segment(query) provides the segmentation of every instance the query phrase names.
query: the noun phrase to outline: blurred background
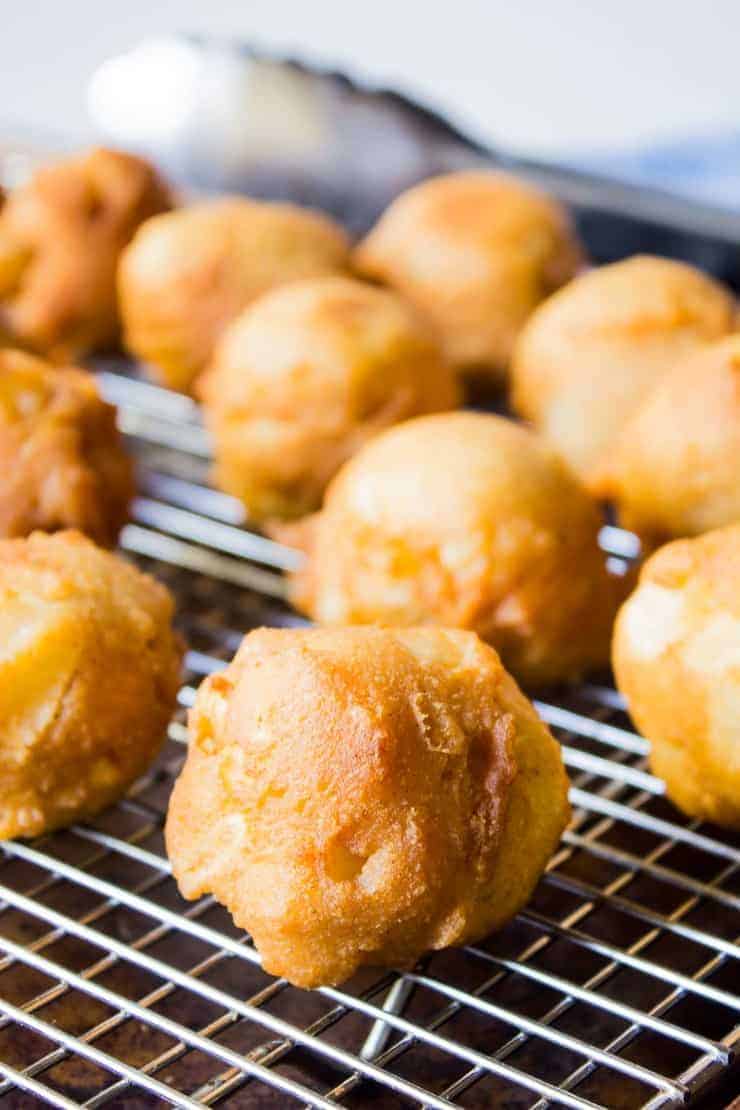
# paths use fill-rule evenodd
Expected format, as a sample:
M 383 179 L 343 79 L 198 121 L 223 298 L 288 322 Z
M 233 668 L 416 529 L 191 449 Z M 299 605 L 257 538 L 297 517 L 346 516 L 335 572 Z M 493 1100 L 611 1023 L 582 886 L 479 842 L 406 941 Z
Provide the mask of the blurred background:
M 740 200 L 740 144 L 737 137 L 740 91 L 737 43 L 740 36 L 740 5 L 734 0 L 714 0 L 690 5 L 668 0 L 623 0 L 619 2 L 462 0 L 437 4 L 422 0 L 375 0 L 368 4 L 323 0 L 177 1 L 127 0 L 126 4 L 102 5 L 93 0 L 27 1 L 6 6 L 0 43 L 0 123 L 6 137 L 10 130 L 78 143 L 94 134 L 87 95 L 90 78 L 103 62 L 148 38 L 181 30 L 242 39 L 262 47 L 342 69 L 369 83 L 393 86 L 438 109 L 475 138 L 516 153 L 602 169 L 631 179 L 650 181 L 731 206 Z M 139 111 L 157 94 L 145 86 Z

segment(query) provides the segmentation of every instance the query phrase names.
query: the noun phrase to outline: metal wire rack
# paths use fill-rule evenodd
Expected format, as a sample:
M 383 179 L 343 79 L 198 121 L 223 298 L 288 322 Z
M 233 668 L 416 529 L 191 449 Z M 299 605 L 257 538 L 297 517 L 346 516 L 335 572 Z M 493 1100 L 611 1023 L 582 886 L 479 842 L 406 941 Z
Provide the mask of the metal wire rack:
M 121 546 L 174 588 L 190 646 L 178 711 L 159 762 L 125 799 L 93 823 L 37 840 L 3 843 L 0 876 L 0 1105 L 14 1107 L 41 1105 L 127 1108 L 217 1106 L 418 1107 L 667 1107 L 686 1104 L 730 1069 L 739 1037 L 740 845 L 726 834 L 684 819 L 664 800 L 662 783 L 645 770 L 646 743 L 631 730 L 619 695 L 608 686 L 585 685 L 536 704 L 560 738 L 572 779 L 573 820 L 530 905 L 502 932 L 474 946 L 433 954 L 408 974 L 365 971 L 342 988 L 303 992 L 263 972 L 255 949 L 212 898 L 186 905 L 177 894 L 163 846 L 162 826 L 168 795 L 183 758 L 184 716 L 201 676 L 223 665 L 249 626 L 301 623 L 284 603 L 281 571 L 296 563 L 296 553 L 244 529 L 238 503 L 207 487 L 208 446 L 194 403 L 108 367 L 99 372 L 104 393 L 115 402 L 140 464 L 140 492 Z M 606 528 L 602 541 L 617 559 L 635 554 L 634 537 Z

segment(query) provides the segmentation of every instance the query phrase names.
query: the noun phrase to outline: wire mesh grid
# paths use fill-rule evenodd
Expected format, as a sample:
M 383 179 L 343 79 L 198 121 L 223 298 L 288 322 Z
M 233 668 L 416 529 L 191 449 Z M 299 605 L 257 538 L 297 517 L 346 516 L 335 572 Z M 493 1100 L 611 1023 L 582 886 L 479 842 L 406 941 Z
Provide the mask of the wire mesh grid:
M 121 546 L 174 589 L 190 646 L 179 706 L 160 760 L 123 801 L 90 824 L 29 842 L 5 842 L 0 871 L 0 1102 L 1 1106 L 180 1107 L 363 1106 L 651 1107 L 683 1105 L 730 1069 L 739 1037 L 740 844 L 726 834 L 684 819 L 664 800 L 662 783 L 645 770 L 646 743 L 632 731 L 619 695 L 608 686 L 584 685 L 536 705 L 561 740 L 572 783 L 573 819 L 530 904 L 507 928 L 477 945 L 435 953 L 406 974 L 364 971 L 341 988 L 304 992 L 264 973 L 254 947 L 210 897 L 188 905 L 177 894 L 163 846 L 162 826 L 170 789 L 184 758 L 185 714 L 201 676 L 224 665 L 248 627 L 303 623 L 284 605 L 282 571 L 296 562 L 297 554 L 242 528 L 239 505 L 207 487 L 208 445 L 192 402 L 107 368 L 99 373 L 103 391 L 116 402 L 140 463 L 140 492 Z M 634 538 L 607 528 L 603 540 L 617 559 L 634 554 Z

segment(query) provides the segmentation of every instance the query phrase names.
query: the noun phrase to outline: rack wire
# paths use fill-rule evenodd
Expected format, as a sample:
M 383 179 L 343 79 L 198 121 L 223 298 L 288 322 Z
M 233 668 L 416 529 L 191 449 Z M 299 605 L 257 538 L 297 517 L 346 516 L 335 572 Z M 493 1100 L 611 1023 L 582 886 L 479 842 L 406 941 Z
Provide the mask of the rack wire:
M 120 421 L 138 456 L 141 489 L 120 545 L 174 589 L 190 646 L 178 708 L 159 762 L 119 804 L 94 822 L 30 842 L 5 842 L 0 869 L 0 1102 L 1 1106 L 176 1107 L 398 1107 L 672 1107 L 691 1102 L 732 1067 L 739 1037 L 740 844 L 727 834 L 681 817 L 663 798 L 663 784 L 646 770 L 647 743 L 632 731 L 619 695 L 608 685 L 581 685 L 535 704 L 560 739 L 572 780 L 573 819 L 529 906 L 504 930 L 479 944 L 429 955 L 410 973 L 364 971 L 341 988 L 304 992 L 263 972 L 256 950 L 211 897 L 187 905 L 177 894 L 163 846 L 162 825 L 170 789 L 184 759 L 185 714 L 202 676 L 225 665 L 245 631 L 258 624 L 303 624 L 285 603 L 282 572 L 297 564 L 298 553 L 246 530 L 238 503 L 208 487 L 208 442 L 192 402 L 107 365 L 98 374 L 104 393 L 119 405 Z M 603 531 L 602 542 L 616 560 L 635 555 L 635 538 L 614 528 Z

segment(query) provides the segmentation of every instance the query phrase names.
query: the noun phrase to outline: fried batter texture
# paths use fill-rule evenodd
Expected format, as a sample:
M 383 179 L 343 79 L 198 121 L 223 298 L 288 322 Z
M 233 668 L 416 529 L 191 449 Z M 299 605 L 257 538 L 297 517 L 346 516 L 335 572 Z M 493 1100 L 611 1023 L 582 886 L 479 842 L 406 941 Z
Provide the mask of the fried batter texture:
M 156 380 L 171 388 L 188 392 L 212 356 L 215 345 L 224 330 L 257 296 L 286 281 L 335 273 L 346 268 L 349 246 L 344 231 L 326 215 L 293 205 L 263 202 L 235 197 L 197 203 L 147 222 L 139 231 L 121 259 L 118 284 L 125 343 L 129 350 L 143 360 Z
M 634 723 L 651 742 L 651 769 L 665 781 L 668 796 L 688 815 L 740 830 L 740 525 L 733 525 L 693 539 L 678 540 L 659 549 L 643 566 L 638 587 L 621 609 L 615 628 L 612 660 L 619 689 L 625 694 Z
M 75 527 L 105 546 L 113 546 L 128 514 L 128 506 L 134 490 L 132 464 L 125 453 L 116 426 L 116 410 L 102 400 L 92 376 L 74 368 L 57 368 L 38 358 L 13 349 L 0 350 L 0 519 L 0 538 L 24 537 L 37 528 L 48 532 Z
M 253 936 L 267 970 L 305 988 L 344 981 L 361 965 L 409 966 L 424 952 L 479 938 L 505 923 L 528 899 L 568 819 L 567 782 L 558 746 L 492 650 L 471 633 L 430 628 L 396 629 L 259 630 L 248 635 L 228 670 L 203 682 L 191 718 L 188 758 L 172 795 L 166 829 L 167 848 L 181 892 L 190 900 L 210 891 Z
M 307 551 L 306 564 L 291 577 L 291 597 L 296 606 L 321 624 L 437 624 L 474 630 L 498 650 L 507 668 L 526 686 L 573 678 L 607 661 L 612 620 L 618 603 L 619 584 L 607 571 L 597 540 L 601 521 L 597 508 L 554 450 L 533 433 L 499 416 L 468 412 L 421 416 L 381 433 L 345 465 L 328 487 L 322 511 L 282 533 L 284 538 Z
M 39 169 L 27 184 L 12 192 L 0 210 L 0 331 L 8 331 L 15 344 L 47 355 L 55 361 L 63 362 L 114 344 L 119 334 L 115 273 L 121 252 L 141 222 L 171 206 L 169 191 L 148 163 L 132 155 L 100 148 Z
M 735 335 L 707 347 L 688 358 L 662 378 L 624 428 L 606 470 L 600 493 L 615 503 L 621 525 L 638 533 L 649 547 L 674 538 L 699 534 L 740 520 L 740 336 Z
M 200 381 L 206 419 L 215 445 L 215 483 L 244 503 L 252 520 L 298 517 L 317 508 L 329 480 L 348 457 L 385 427 L 421 413 L 455 408 L 460 398 L 453 370 L 446 365 L 427 326 L 396 295 L 349 278 L 336 276 L 291 283 L 261 297 L 231 325 L 218 346 L 212 366 Z
M 518 339 L 512 362 L 512 403 L 515 410 L 545 435 L 597 495 L 615 443 L 626 423 L 659 380 L 689 354 L 735 330 L 736 306 L 728 289 L 691 266 L 667 259 L 649 256 L 636 256 L 587 272 L 549 299 L 534 313 Z
M 95 814 L 119 798 L 134 779 L 146 770 L 157 754 L 175 704 L 182 651 L 180 641 L 172 629 L 173 601 L 167 589 L 114 555 L 101 549 L 77 532 L 61 532 L 51 536 L 39 532 L 26 539 L 0 541 L 0 761 L 3 771 L 0 783 L 0 838 L 37 835 Z
M 498 382 L 504 377 L 515 340 L 527 318 L 540 301 L 569 280 L 583 263 L 583 252 L 566 212 L 557 202 L 510 175 L 488 171 L 466 171 L 435 177 L 416 186 L 398 196 L 354 253 L 353 260 L 359 273 L 394 287 L 429 318 L 437 328 L 446 357 L 455 367 Z

